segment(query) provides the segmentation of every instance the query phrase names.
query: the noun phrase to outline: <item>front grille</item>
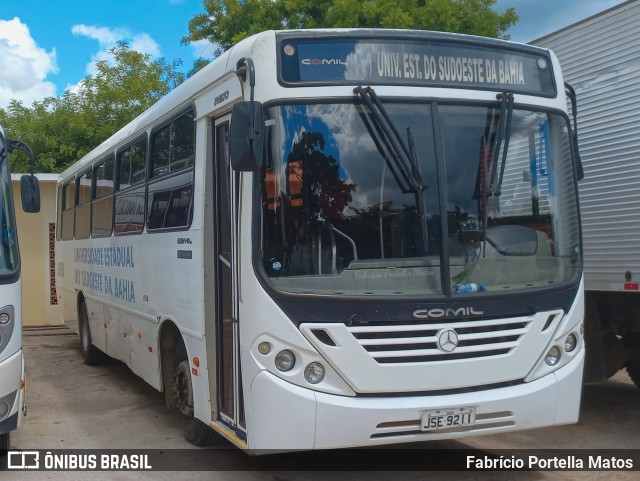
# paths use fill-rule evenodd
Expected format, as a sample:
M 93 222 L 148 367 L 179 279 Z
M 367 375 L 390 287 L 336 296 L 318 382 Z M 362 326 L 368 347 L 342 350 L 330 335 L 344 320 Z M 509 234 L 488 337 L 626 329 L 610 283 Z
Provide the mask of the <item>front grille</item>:
M 423 324 L 399 325 L 387 324 L 383 325 L 347 326 L 348 330 L 375 361 L 381 364 L 414 363 L 422 363 L 448 361 L 506 355 L 516 347 L 529 328 L 532 318 L 521 317 L 517 318 L 486 320 L 467 320 L 435 324 L 426 320 Z M 452 352 L 446 352 L 438 347 L 438 334 L 444 329 L 455 329 L 458 341 L 457 346 Z

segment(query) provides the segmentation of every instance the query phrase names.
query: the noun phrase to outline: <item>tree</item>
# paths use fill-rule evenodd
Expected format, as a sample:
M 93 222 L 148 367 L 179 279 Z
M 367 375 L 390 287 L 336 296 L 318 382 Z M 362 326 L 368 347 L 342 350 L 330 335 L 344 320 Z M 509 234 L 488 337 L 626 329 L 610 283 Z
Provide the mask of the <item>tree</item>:
M 152 60 L 150 56 L 131 50 L 125 42 L 120 42 L 110 50 L 110 59 L 97 62 L 94 74 L 87 76 L 74 90 L 67 90 L 62 97 L 50 97 L 33 103 L 30 108 L 17 101 L 12 101 L 6 109 L 0 109 L 0 122 L 4 127 L 8 136 L 22 140 L 30 145 L 36 158 L 36 172 L 60 172 L 87 153 L 157 101 L 184 80 L 184 74 L 178 72 L 179 62 L 168 63 L 163 59 Z M 17 153 L 11 157 L 13 172 L 27 171 L 29 166 L 27 157 Z
M 331 155 L 327 155 L 323 152 L 325 148 L 325 142 L 324 135 L 320 132 L 302 132 L 301 138 L 293 144 L 292 149 L 287 158 L 287 164 L 291 166 L 300 161 L 302 177 L 302 193 L 305 210 L 304 220 L 318 221 L 321 223 L 327 220 L 333 221 L 342 217 L 344 209 L 352 201 L 352 194 L 356 189 L 355 184 L 347 182 L 341 178 L 339 162 Z
M 216 55 L 220 54 L 242 39 L 264 30 L 278 29 L 349 27 L 392 28 L 445 31 L 508 39 L 507 30 L 519 20 L 514 8 L 508 8 L 503 14 L 492 10 L 497 0 L 203 0 L 204 12 L 196 15 L 189 21 L 189 34 L 182 39 L 183 44 L 206 39 L 217 46 Z

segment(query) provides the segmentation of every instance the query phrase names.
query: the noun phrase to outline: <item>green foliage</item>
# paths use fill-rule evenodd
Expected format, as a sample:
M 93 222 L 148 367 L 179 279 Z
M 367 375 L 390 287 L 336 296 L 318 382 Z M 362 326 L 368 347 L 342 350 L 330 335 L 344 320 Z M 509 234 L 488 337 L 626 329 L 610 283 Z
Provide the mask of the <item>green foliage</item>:
M 6 109 L 0 109 L 0 123 L 5 129 L 7 136 L 22 140 L 31 146 L 35 156 L 37 172 L 60 172 L 87 153 L 157 101 L 184 80 L 184 75 L 178 72 L 179 62 L 166 63 L 165 59 L 151 60 L 150 56 L 129 49 L 127 43 L 121 42 L 110 50 L 111 60 L 97 61 L 95 73 L 86 77 L 74 91 L 67 90 L 62 97 L 51 97 L 33 103 L 30 108 L 17 101 L 12 101 Z M 17 152 L 11 156 L 12 172 L 26 172 L 30 169 L 27 156 Z
M 209 60 L 206 59 L 202 57 L 198 57 L 194 62 L 192 67 L 187 74 L 187 78 L 189 78 L 209 63 Z
M 351 28 L 392 28 L 430 30 L 462 33 L 501 38 L 508 38 L 506 31 L 519 20 L 514 8 L 508 8 L 503 14 L 492 10 L 497 0 L 203 0 L 205 12 L 196 15 L 189 21 L 189 35 L 181 39 L 183 43 L 207 39 L 218 46 L 216 53 L 218 55 L 242 39 L 258 32 L 271 29 L 324 28 L 340 27 Z

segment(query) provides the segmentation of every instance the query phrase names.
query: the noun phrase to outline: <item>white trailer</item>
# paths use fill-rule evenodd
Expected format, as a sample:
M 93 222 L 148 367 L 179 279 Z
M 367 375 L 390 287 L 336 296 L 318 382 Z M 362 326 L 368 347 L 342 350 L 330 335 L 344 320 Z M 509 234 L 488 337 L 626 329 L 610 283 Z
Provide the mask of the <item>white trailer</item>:
M 579 187 L 583 235 L 586 302 L 586 328 L 587 360 L 585 366 L 585 381 L 596 381 L 606 379 L 625 367 L 636 385 L 640 388 L 640 34 L 640 0 L 631 0 L 530 43 L 552 49 L 557 55 L 563 67 L 565 80 L 574 87 L 578 100 L 578 138 L 585 176 Z

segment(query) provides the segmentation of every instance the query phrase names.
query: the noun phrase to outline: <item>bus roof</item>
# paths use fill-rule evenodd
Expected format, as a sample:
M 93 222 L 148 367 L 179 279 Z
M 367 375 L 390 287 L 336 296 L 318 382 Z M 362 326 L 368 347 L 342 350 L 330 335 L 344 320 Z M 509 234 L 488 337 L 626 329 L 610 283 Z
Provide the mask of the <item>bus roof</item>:
M 428 31 L 393 29 L 322 29 L 267 31 L 259 33 L 242 40 L 159 100 L 153 105 L 60 174 L 58 182 L 62 182 L 76 173 L 83 170 L 104 155 L 112 151 L 122 143 L 168 117 L 202 92 L 210 88 L 215 81 L 235 71 L 237 59 L 251 56 L 252 52 L 266 41 L 274 41 L 278 38 L 336 38 L 341 37 L 358 39 L 365 38 L 381 40 L 401 39 L 412 40 L 425 39 L 456 43 L 462 43 L 511 49 L 523 52 L 535 53 L 548 52 L 548 49 L 509 41 L 464 34 Z

